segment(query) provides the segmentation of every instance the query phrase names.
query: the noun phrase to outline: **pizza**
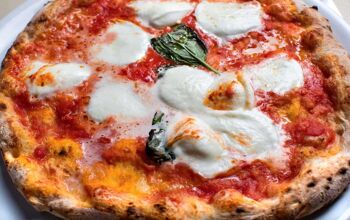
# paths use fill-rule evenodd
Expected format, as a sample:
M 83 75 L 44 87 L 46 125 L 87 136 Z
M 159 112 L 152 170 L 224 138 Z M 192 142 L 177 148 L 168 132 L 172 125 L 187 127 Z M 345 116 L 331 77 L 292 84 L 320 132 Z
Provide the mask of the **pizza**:
M 309 215 L 334 200 L 347 186 L 350 181 L 349 127 L 350 107 L 350 59 L 348 54 L 334 38 L 328 21 L 318 13 L 316 7 L 308 7 L 302 1 L 282 0 L 57 0 L 49 2 L 19 36 L 3 62 L 0 81 L 0 145 L 6 165 L 15 185 L 28 201 L 38 210 L 51 212 L 60 217 L 70 219 L 294 219 Z

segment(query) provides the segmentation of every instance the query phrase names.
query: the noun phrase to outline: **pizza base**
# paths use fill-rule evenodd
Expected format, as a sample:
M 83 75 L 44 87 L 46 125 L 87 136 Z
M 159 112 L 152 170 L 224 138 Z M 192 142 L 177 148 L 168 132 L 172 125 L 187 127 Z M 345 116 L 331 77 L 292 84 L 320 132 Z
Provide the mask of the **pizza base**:
M 305 26 L 306 30 L 302 37 L 302 42 L 314 55 L 314 61 L 327 75 L 327 85 L 334 95 L 333 101 L 337 104 L 337 108 L 342 110 L 343 114 L 338 116 L 339 120 L 344 126 L 340 126 L 338 133 L 342 133 L 345 148 L 335 156 L 328 158 L 319 158 L 307 161 L 299 177 L 295 178 L 278 197 L 263 200 L 258 202 L 250 199 L 232 190 L 223 194 L 219 192 L 215 204 L 209 205 L 195 198 L 188 198 L 185 203 L 180 207 L 170 202 L 151 204 L 132 198 L 115 198 L 108 196 L 108 192 L 95 192 L 92 207 L 86 207 L 82 201 L 77 201 L 60 196 L 50 197 L 41 196 L 39 192 L 35 194 L 27 192 L 23 180 L 27 173 L 26 168 L 20 166 L 16 163 L 15 156 L 18 139 L 24 137 L 16 137 L 4 119 L 4 113 L 11 117 L 10 102 L 6 103 L 6 97 L 1 98 L 4 102 L 0 109 L 0 145 L 6 165 L 16 187 L 37 210 L 50 212 L 61 217 L 69 219 L 105 219 L 128 218 L 167 219 L 203 218 L 228 219 L 288 219 L 299 218 L 309 215 L 332 201 L 341 194 L 350 182 L 350 155 L 349 151 L 350 143 L 349 129 L 350 109 L 350 59 L 347 52 L 334 38 L 328 21 L 324 18 L 314 8 L 309 8 L 299 0 L 294 0 L 301 11 L 294 17 Z M 71 1 L 63 0 L 57 0 L 47 5 L 34 19 L 17 40 L 9 53 L 15 53 L 17 47 L 31 39 L 47 20 L 54 19 L 58 13 L 63 11 L 70 6 Z

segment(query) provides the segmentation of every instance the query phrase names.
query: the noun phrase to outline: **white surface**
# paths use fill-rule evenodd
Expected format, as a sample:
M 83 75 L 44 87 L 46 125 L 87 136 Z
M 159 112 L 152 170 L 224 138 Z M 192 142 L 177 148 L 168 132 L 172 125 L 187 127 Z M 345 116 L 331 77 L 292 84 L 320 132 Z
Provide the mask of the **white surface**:
M 91 98 L 87 110 L 88 114 L 96 121 L 101 122 L 110 117 L 122 118 L 125 120 L 131 120 L 140 118 L 145 117 L 149 114 L 152 114 L 150 108 L 142 101 L 140 96 L 134 91 L 134 84 L 127 82 L 123 83 L 119 81 L 113 81 L 113 79 L 106 78 L 101 80 L 97 85 L 95 89 L 92 93 Z M 123 94 L 122 96 L 119 94 Z
M 130 4 L 137 11 L 138 19 L 142 24 L 148 26 L 152 26 L 156 28 L 168 26 L 171 26 L 181 21 L 182 18 L 191 11 L 193 10 L 194 4 L 188 2 L 175 0 L 170 1 L 148 0 L 138 0 Z
M 284 135 L 279 126 L 274 124 L 271 119 L 257 109 L 247 109 L 247 98 L 251 90 L 248 82 L 246 87 L 236 81 L 239 86 L 233 86 L 240 89 L 233 92 L 234 96 L 232 99 L 241 99 L 241 102 L 232 104 L 223 109 L 217 110 L 208 107 L 204 104 L 207 96 L 213 87 L 217 89 L 218 85 L 231 85 L 232 80 L 236 80 L 234 73 L 226 73 L 219 76 L 209 72 L 204 71 L 194 67 L 184 66 L 178 66 L 167 70 L 163 78 L 159 80 L 160 96 L 166 103 L 175 109 L 185 112 L 193 116 L 190 119 L 186 116 L 179 121 L 169 122 L 176 125 L 169 127 L 175 127 L 175 134 L 170 133 L 170 144 L 172 139 L 176 140 L 172 147 L 178 160 L 175 162 L 183 162 L 187 164 L 194 170 L 203 176 L 209 178 L 214 177 L 220 173 L 227 170 L 233 166 L 229 161 L 239 159 L 247 160 L 262 159 L 271 159 L 280 166 L 280 161 L 284 161 L 285 157 L 284 148 Z M 263 64 L 273 70 L 275 75 L 281 74 L 280 71 L 289 75 L 282 77 L 295 84 L 293 78 L 289 77 L 290 72 L 283 70 L 279 62 L 290 64 L 288 60 L 284 58 L 277 58 Z M 250 71 L 242 71 L 243 77 L 245 73 L 251 73 L 255 68 Z M 300 78 L 303 79 L 301 67 L 299 67 Z M 283 82 L 284 88 L 290 89 L 290 87 Z M 248 103 L 255 103 L 252 99 Z M 222 148 L 223 151 L 214 151 Z M 260 71 L 263 73 L 272 71 Z
M 135 62 L 145 56 L 148 49 L 150 38 L 149 34 L 141 29 L 140 27 L 130 22 L 125 21 L 121 21 L 110 25 L 104 34 L 101 36 L 99 38 L 96 45 L 94 45 L 90 51 L 93 59 L 94 60 L 108 63 L 112 65 L 118 65 L 120 66 L 129 64 Z
M 219 76 L 213 74 L 193 67 L 185 66 L 178 66 L 173 68 L 169 68 L 165 73 L 163 78 L 158 83 L 160 92 L 159 93 L 160 98 L 168 105 L 187 113 L 193 113 L 202 114 L 206 113 L 212 109 L 221 109 L 217 107 L 218 103 L 208 101 L 207 104 L 204 104 L 210 94 L 217 91 L 222 86 L 231 86 L 234 96 L 231 98 L 230 103 L 225 104 L 225 109 L 234 109 L 250 107 L 254 102 L 254 91 L 250 84 L 243 80 L 239 81 L 234 73 L 223 73 Z
M 252 3 L 232 3 L 214 2 L 202 1 L 197 7 L 195 11 L 195 15 L 197 20 L 197 25 L 205 32 L 220 39 L 224 41 L 230 40 L 241 36 L 246 33 L 251 31 L 263 29 L 262 18 L 263 13 L 260 4 L 256 2 Z
M 36 61 L 38 62 L 33 62 L 29 70 L 25 74 L 27 78 L 26 82 L 30 93 L 35 96 L 42 98 L 50 96 L 59 91 L 67 90 L 77 86 L 87 79 L 91 75 L 91 71 L 90 67 L 84 64 L 76 63 L 68 63 L 50 64 Z
M 243 71 L 244 77 L 248 77 L 252 82 L 254 89 L 256 90 L 260 89 L 264 91 L 272 91 L 276 93 L 281 95 L 295 88 L 301 87 L 303 85 L 304 81 L 303 71 L 299 63 L 295 60 L 287 57 L 282 56 L 278 56 L 273 58 L 266 60 L 261 63 L 260 64 L 246 67 Z
M 171 125 L 169 130 L 174 130 L 170 136 L 170 142 L 176 141 L 171 146 L 176 156 L 175 163 L 185 163 L 197 173 L 207 178 L 211 178 L 222 172 L 226 171 L 231 168 L 233 164 L 227 150 L 225 150 L 220 137 L 203 121 L 195 117 L 187 117 L 185 116 L 176 123 L 174 123 L 174 127 L 178 129 L 172 129 Z
M 47 220 L 56 218 L 51 215 L 37 212 L 30 206 L 16 190 L 11 182 L 6 170 L 4 168 L 3 160 L 0 160 L 0 219 L 9 220 L 20 220 L 43 219 Z M 9 48 L 19 32 L 23 29 L 30 20 L 34 13 L 39 10 L 46 1 L 47 0 L 29 0 L 2 20 L 0 22 L 0 37 L 1 41 L 0 48 L 0 61 L 4 57 L 8 48 Z M 331 220 L 346 220 L 350 219 L 350 190 L 347 190 L 340 198 L 329 207 L 322 210 L 308 219 Z M 350 52 L 350 41 L 348 40 L 350 35 L 350 29 L 347 25 L 344 20 L 341 19 L 325 5 L 316 0 L 305 0 L 311 4 L 317 4 L 321 13 L 322 13 L 330 20 L 336 36 Z
M 165 73 L 163 78 L 158 82 L 160 90 L 159 95 L 164 102 L 178 110 L 188 113 L 199 113 L 207 111 L 207 107 L 202 103 L 210 86 L 215 80 L 214 76 L 205 71 L 201 70 L 197 68 L 186 66 L 178 66 L 173 68 L 169 68 Z

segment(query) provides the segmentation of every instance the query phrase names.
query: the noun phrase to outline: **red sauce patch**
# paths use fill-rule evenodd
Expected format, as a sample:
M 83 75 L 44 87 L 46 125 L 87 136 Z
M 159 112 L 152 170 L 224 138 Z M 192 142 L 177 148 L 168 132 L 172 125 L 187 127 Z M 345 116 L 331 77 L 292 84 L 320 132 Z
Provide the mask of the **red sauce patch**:
M 58 133 L 62 136 L 66 136 L 74 138 L 89 138 L 90 136 L 88 129 L 89 129 L 88 119 L 82 115 L 87 101 L 81 98 L 79 99 L 73 99 L 72 97 L 63 95 L 57 98 L 56 97 L 54 104 L 56 112 L 57 123 L 58 127 Z
M 103 0 L 97 0 L 88 6 L 87 10 L 87 14 L 94 17 L 93 18 L 93 19 L 90 25 L 89 24 L 89 29 L 91 33 L 95 34 L 99 33 L 102 29 L 106 28 L 110 21 L 114 19 L 122 19 L 127 20 L 135 17 L 135 13 L 133 9 L 127 6 L 128 2 L 129 1 L 123 1 Z
M 135 63 L 130 64 L 126 67 L 121 70 L 119 74 L 127 77 L 128 79 L 133 80 L 139 80 L 147 83 L 151 83 L 156 81 L 158 77 L 157 69 L 160 67 L 171 63 L 172 62 L 168 61 L 156 53 L 153 49 L 149 49 L 144 59 Z
M 35 159 L 39 160 L 40 161 L 42 160 L 46 157 L 48 153 L 48 149 L 46 147 L 40 146 L 36 148 L 35 149 L 33 155 Z
M 301 118 L 297 119 L 294 123 L 288 124 L 284 129 L 290 134 L 291 138 L 290 142 L 297 145 L 302 146 L 311 146 L 317 149 L 323 149 L 330 145 L 330 144 L 334 143 L 336 135 L 334 131 L 328 126 L 315 118 L 309 116 L 308 118 Z

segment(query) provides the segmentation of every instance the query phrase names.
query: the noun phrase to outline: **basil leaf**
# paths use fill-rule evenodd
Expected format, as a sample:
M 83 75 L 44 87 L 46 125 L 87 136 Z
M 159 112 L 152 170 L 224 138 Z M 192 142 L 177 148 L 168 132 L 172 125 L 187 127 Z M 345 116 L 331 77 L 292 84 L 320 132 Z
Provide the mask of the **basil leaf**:
M 172 161 L 176 158 L 174 153 L 169 149 L 166 146 L 166 133 L 165 128 L 164 113 L 160 112 L 156 112 L 152 121 L 152 124 L 154 128 L 149 132 L 149 135 L 146 146 L 146 153 L 149 158 L 154 162 L 160 164 L 164 162 L 171 161 Z
M 165 113 L 160 112 L 156 112 L 152 121 L 152 125 L 160 124 L 162 121 L 164 114 Z
M 199 65 L 203 66 L 217 74 L 220 73 L 208 64 L 206 62 L 207 49 L 204 43 L 193 30 L 183 24 L 179 24 L 181 25 L 176 26 L 173 31 L 164 35 L 160 37 L 151 39 L 151 44 L 154 50 L 162 56 L 179 64 L 189 65 L 194 66 Z

